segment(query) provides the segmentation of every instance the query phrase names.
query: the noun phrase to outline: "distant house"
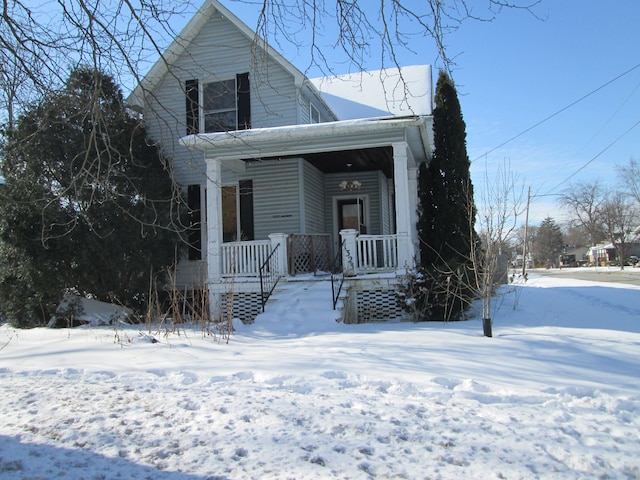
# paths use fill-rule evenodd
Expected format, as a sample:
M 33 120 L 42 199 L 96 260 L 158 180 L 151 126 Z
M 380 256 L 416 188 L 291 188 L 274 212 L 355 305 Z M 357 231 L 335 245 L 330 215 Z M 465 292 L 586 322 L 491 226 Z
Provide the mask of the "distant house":
M 343 314 L 346 322 L 398 315 L 393 289 L 396 274 L 405 273 L 405 266 L 413 266 L 419 252 L 417 233 L 417 174 L 419 165 L 432 157 L 432 85 L 429 65 L 310 80 L 279 53 L 256 37 L 255 33 L 217 0 L 207 0 L 129 97 L 128 101 L 142 113 L 150 135 L 173 161 L 175 177 L 190 205 L 189 253 L 179 263 L 175 289 L 209 289 L 213 315 L 233 297 L 234 314 L 250 322 L 261 309 L 265 294 L 258 281 L 262 265 L 263 277 L 320 274 L 336 270 L 334 258 L 348 279 L 349 307 Z
M 589 262 L 594 265 L 606 266 L 613 262 L 619 263 L 618 252 L 615 246 L 611 243 L 603 244 L 601 243 L 589 248 L 588 253 Z M 640 257 L 640 242 L 635 241 L 627 244 L 626 257 L 625 261 L 629 260 L 629 257 Z

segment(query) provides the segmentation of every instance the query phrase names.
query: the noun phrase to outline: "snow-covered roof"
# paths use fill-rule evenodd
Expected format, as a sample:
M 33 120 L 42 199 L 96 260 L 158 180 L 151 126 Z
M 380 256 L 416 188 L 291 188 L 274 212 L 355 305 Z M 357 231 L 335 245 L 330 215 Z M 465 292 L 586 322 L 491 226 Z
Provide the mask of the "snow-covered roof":
M 412 115 L 427 116 L 432 114 L 432 71 L 430 65 L 414 65 L 409 66 L 325 77 L 316 78 L 309 81 L 320 91 L 325 101 L 331 107 L 341 120 L 387 116 L 403 116 Z
M 187 148 L 202 152 L 207 156 L 213 156 L 227 160 L 239 160 L 251 157 L 264 157 L 333 151 L 343 149 L 370 148 L 390 145 L 394 142 L 407 141 L 415 159 L 423 159 L 428 157 L 431 150 L 429 120 L 423 116 L 412 115 L 401 117 L 383 117 L 347 120 L 320 123 L 249 129 L 240 131 L 207 133 L 182 137 L 179 142 Z

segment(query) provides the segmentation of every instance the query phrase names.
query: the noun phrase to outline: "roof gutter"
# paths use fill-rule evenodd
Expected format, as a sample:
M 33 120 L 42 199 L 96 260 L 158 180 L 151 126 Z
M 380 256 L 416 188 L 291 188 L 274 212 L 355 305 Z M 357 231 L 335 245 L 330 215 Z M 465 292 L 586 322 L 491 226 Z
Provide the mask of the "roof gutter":
M 315 124 L 293 125 L 237 131 L 202 134 L 185 136 L 180 139 L 180 144 L 192 150 L 201 152 L 207 157 L 231 159 L 241 159 L 279 155 L 287 155 L 328 151 L 335 149 L 351 149 L 389 145 L 394 142 L 406 140 L 406 128 L 424 128 L 425 117 L 408 116 L 406 117 L 388 117 L 340 121 Z

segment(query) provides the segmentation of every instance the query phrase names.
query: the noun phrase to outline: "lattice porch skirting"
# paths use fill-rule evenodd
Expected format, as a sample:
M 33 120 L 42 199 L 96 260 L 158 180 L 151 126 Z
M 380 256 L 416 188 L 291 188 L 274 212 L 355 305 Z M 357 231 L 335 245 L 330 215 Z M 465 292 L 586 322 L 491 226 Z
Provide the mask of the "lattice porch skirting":
M 250 324 L 254 323 L 255 319 L 262 311 L 261 295 L 260 292 L 235 292 L 232 294 L 229 293 L 222 295 L 221 304 L 223 314 L 226 315 L 229 304 L 229 298 L 233 296 L 233 311 L 232 316 L 239 319 L 245 324 Z
M 347 296 L 343 313 L 343 321 L 348 324 L 381 322 L 391 320 L 399 320 L 403 318 L 404 311 L 397 299 L 397 286 L 395 280 L 349 280 L 349 286 L 347 290 Z

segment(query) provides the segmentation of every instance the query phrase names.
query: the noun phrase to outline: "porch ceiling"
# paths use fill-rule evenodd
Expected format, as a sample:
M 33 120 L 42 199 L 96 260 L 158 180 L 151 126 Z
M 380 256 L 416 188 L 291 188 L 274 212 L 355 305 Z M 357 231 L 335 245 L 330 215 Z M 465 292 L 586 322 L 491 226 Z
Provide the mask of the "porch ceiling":
M 376 171 L 382 171 L 388 179 L 393 177 L 393 153 L 391 147 L 378 147 L 376 148 L 371 148 L 352 150 L 345 150 L 297 155 L 291 156 L 297 158 L 303 158 L 324 173 L 332 173 L 345 172 L 349 170 L 353 172 Z M 282 156 L 272 158 L 275 159 L 287 158 Z M 268 158 L 261 158 L 262 162 L 270 159 Z

